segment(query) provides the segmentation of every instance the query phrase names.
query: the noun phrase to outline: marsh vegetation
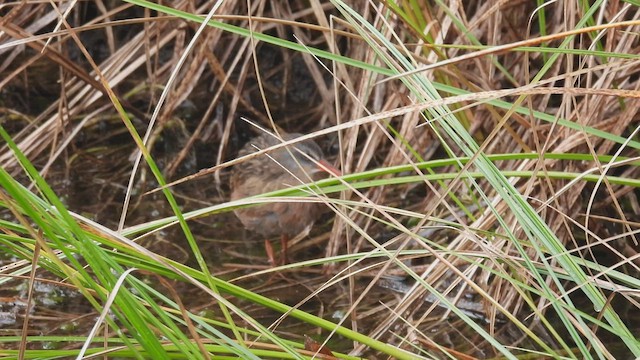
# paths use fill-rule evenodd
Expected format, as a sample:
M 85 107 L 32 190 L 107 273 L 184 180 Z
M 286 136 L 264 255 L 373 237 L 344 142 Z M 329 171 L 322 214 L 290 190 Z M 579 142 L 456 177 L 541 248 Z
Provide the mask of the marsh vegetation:
M 70 2 L 26 0 L 0 3 L 0 335 L 0 358 L 46 359 L 80 357 L 139 358 L 438 358 L 632 358 L 640 356 L 639 301 L 639 169 L 640 10 L 637 2 L 409 1 L 176 1 L 152 3 L 143 0 Z M 249 157 L 238 157 L 238 150 L 258 134 L 277 131 L 302 134 L 318 143 L 327 159 L 343 173 L 311 184 L 288 184 L 283 190 L 230 202 L 229 168 Z M 289 242 L 289 263 L 275 267 L 268 263 L 261 235 L 245 230 L 232 210 L 266 203 L 303 201 L 321 203 L 322 213 L 311 229 Z

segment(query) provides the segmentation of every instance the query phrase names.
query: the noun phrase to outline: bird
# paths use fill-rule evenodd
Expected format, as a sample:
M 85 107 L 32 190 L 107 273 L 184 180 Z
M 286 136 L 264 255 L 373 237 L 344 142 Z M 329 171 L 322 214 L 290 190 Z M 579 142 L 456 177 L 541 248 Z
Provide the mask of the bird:
M 233 166 L 230 178 L 231 200 L 233 201 L 256 195 L 327 178 L 331 175 L 340 176 L 340 171 L 327 162 L 320 147 L 313 140 L 306 140 L 287 147 L 283 147 L 240 163 Z M 309 202 L 275 202 L 249 207 L 237 208 L 233 212 L 247 230 L 260 234 L 264 237 L 267 255 L 272 266 L 277 265 L 270 239 L 279 235 L 281 245 L 280 264 L 287 263 L 287 243 L 290 237 L 297 235 L 314 223 L 320 213 L 321 204 Z M 303 136 L 299 133 L 280 133 L 282 140 L 269 133 L 264 133 L 250 140 L 239 150 L 238 157 L 242 156 Z

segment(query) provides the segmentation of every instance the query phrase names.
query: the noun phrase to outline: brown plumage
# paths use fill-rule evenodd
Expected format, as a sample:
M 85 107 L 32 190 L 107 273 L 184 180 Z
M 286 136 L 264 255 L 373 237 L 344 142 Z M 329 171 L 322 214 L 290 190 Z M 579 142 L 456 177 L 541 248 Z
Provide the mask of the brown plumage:
M 337 176 L 340 172 L 324 161 L 321 149 L 315 142 L 309 140 L 285 148 L 281 148 L 264 155 L 256 157 L 234 166 L 232 170 L 230 187 L 232 191 L 230 200 L 236 200 L 263 193 L 298 185 L 328 177 L 330 172 Z M 282 259 L 286 262 L 286 242 L 289 237 L 295 236 L 314 223 L 320 213 L 320 204 L 307 202 L 278 202 L 234 210 L 234 213 L 248 230 L 258 233 L 265 237 L 265 244 L 271 262 L 273 262 L 273 254 L 268 239 L 280 235 L 282 246 Z M 262 134 L 248 142 L 239 152 L 238 156 L 243 156 L 280 143 L 278 139 L 269 134 Z M 289 134 L 282 133 L 283 140 L 290 140 L 303 135 L 297 133 Z M 320 166 L 300 153 L 301 151 L 320 164 Z

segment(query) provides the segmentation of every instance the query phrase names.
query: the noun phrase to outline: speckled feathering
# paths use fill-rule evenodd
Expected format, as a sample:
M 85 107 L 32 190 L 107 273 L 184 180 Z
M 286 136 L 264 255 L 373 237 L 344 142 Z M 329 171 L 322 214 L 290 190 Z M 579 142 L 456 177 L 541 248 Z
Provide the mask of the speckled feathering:
M 235 200 L 292 186 L 328 177 L 328 173 L 296 150 L 303 152 L 316 161 L 322 160 L 323 154 L 319 146 L 313 141 L 305 141 L 294 145 L 296 149 L 292 147 L 282 148 L 254 158 L 236 165 L 232 169 L 230 186 L 232 191 L 230 200 Z M 303 202 L 290 203 L 284 202 L 279 202 L 234 210 L 235 214 L 247 229 L 269 237 L 278 235 L 295 236 L 314 223 L 320 213 L 317 203 Z M 249 141 L 239 152 L 238 157 L 243 156 L 280 143 L 278 139 L 269 134 L 263 134 Z M 303 135 L 296 133 L 282 135 L 284 140 L 289 140 Z

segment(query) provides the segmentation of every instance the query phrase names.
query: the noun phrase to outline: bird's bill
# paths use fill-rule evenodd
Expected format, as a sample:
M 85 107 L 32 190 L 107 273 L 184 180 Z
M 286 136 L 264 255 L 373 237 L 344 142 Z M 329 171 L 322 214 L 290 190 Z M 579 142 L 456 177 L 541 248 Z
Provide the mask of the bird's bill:
M 319 168 L 324 171 L 329 173 L 335 176 L 340 176 L 342 175 L 341 171 L 336 168 L 325 160 L 320 160 L 318 163 Z

